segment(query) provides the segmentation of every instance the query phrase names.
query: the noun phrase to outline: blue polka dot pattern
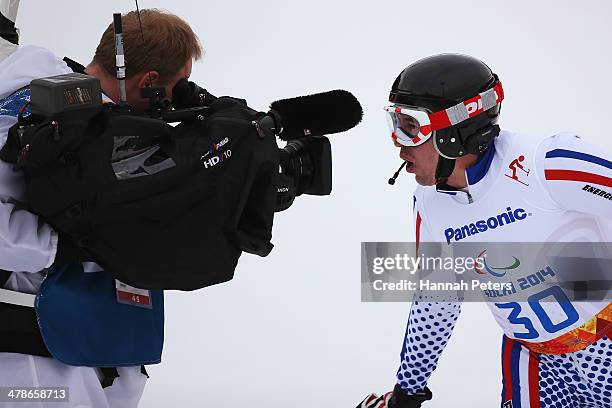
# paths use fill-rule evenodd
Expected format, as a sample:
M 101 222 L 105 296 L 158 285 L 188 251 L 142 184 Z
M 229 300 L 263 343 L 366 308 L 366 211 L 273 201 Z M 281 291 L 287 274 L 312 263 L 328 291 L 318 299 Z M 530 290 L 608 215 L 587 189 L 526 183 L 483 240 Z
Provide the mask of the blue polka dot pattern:
M 612 408 L 612 340 L 604 337 L 586 349 L 575 353 L 555 355 L 537 354 L 539 361 L 539 386 L 540 408 Z M 461 304 L 436 302 L 428 303 L 415 301 L 412 305 L 401 355 L 401 363 L 397 373 L 397 382 L 407 394 L 413 394 L 423 389 L 437 365 L 440 356 L 448 341 L 461 310 Z M 521 392 L 528 393 L 528 384 L 521 384 Z M 529 350 L 524 347 L 520 352 L 529 354 Z
M 440 302 L 426 303 L 414 301 L 412 305 L 401 355 L 401 363 L 397 373 L 398 384 L 409 394 L 413 394 L 423 389 L 431 375 L 436 368 L 438 360 L 450 337 L 456 321 L 460 313 L 461 303 L 444 303 Z
M 605 337 L 584 350 L 570 354 L 550 355 L 542 354 L 536 355 L 539 361 L 539 392 L 540 408 L 612 408 L 612 372 L 609 367 L 612 362 L 612 341 Z M 521 383 L 521 394 L 529 392 L 527 385 Z M 527 348 L 522 347 L 521 353 L 530 354 Z M 502 408 L 507 405 L 502 402 Z

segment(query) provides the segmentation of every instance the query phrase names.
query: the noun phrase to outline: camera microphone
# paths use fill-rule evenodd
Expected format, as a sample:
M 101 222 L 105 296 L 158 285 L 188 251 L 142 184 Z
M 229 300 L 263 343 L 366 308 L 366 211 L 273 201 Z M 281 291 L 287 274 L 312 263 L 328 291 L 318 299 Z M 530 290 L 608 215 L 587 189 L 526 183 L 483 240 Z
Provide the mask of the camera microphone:
M 399 175 L 402 170 L 407 164 L 407 163 L 405 160 L 395 173 L 392 178 L 389 179 L 388 182 L 390 185 L 394 185 Z
M 363 110 L 359 102 L 353 94 L 344 90 L 333 90 L 327 92 L 276 101 L 271 104 L 270 108 L 279 116 L 282 123 L 277 125 L 278 129 L 275 133 L 282 140 L 286 141 L 313 136 L 320 136 L 347 131 L 361 122 L 363 115 Z

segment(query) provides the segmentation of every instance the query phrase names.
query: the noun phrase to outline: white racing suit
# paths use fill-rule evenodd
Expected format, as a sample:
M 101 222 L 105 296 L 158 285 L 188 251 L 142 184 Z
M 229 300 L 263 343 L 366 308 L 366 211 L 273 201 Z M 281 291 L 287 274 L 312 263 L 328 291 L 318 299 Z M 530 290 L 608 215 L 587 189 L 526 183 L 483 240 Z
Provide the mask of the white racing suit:
M 415 193 L 414 210 L 417 242 L 435 242 L 451 245 L 460 242 L 483 244 L 495 242 L 610 242 L 612 235 L 612 158 L 572 134 L 561 134 L 539 141 L 521 135 L 503 131 L 494 142 L 493 148 L 480 157 L 477 163 L 466 171 L 468 187 L 461 192 L 442 192 L 433 187 L 418 187 Z M 506 408 L 551 408 L 612 407 L 612 341 L 608 338 L 612 333 L 612 312 L 609 301 L 570 301 L 542 303 L 512 302 L 485 298 L 494 316 L 504 332 L 502 355 L 503 379 L 501 407 Z M 398 384 L 408 395 L 425 387 L 449 339 L 461 309 L 461 302 L 424 302 L 415 300 L 412 305 L 397 375 Z M 533 285 L 553 278 L 540 273 Z M 515 276 L 516 282 L 525 282 L 525 277 Z M 531 287 L 536 292 L 546 286 Z
M 128 408 L 137 406 L 146 382 L 140 366 L 118 368 L 119 377 L 114 380 L 113 385 L 103 388 L 101 384 L 101 373 L 95 368 L 66 365 L 54 359 L 23 354 L 0 352 L 0 387 L 67 387 L 69 391 L 69 403 L 52 403 L 54 407 Z M 23 174 L 11 165 L 0 161 L 0 269 L 13 271 L 4 289 L 30 294 L 36 294 L 43 279 L 43 270 L 52 264 L 56 256 L 58 236 L 55 231 L 36 216 L 22 209 L 24 198 Z M 20 47 L 0 63 L 0 102 L 0 136 L 0 147 L 5 144 L 8 130 L 16 122 L 15 107 L 16 100 L 8 97 L 37 78 L 63 74 L 71 72 L 64 62 L 45 49 L 29 46 Z M 0 407 L 41 408 L 49 403 L 35 402 L 0 403 Z

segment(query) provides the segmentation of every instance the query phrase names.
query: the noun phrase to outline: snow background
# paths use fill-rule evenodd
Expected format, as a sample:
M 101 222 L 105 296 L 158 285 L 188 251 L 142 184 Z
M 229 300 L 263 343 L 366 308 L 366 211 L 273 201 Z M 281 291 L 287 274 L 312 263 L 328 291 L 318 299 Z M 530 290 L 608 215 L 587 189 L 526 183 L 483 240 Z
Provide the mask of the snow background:
M 603 0 L 584 2 L 562 0 L 495 2 L 482 0 L 381 2 L 349 0 L 195 2 L 183 0 L 166 1 L 140 0 L 141 8 L 166 8 L 189 22 L 207 50 L 205 58 L 194 66 L 192 79 L 214 93 L 245 97 L 253 108 L 264 110 L 273 100 L 337 88 L 349 89 L 360 99 L 365 111 L 363 123 L 348 134 L 331 136 L 334 155 L 334 192 L 330 198 L 301 196 L 290 210 L 277 216 L 274 231 L 275 250 L 267 259 L 246 255 L 240 260 L 234 281 L 191 293 L 167 293 L 166 343 L 162 364 L 148 368 L 151 376 L 140 406 L 145 407 L 189 406 L 234 407 L 352 408 L 369 392 L 381 393 L 392 388 L 410 304 L 368 304 L 360 302 L 360 241 L 409 241 L 414 239 L 411 213 L 413 181 L 403 173 L 394 188 L 385 183 L 399 165 L 398 153 L 389 139 L 383 110 L 392 81 L 405 66 L 419 58 L 442 52 L 461 52 L 481 58 L 501 77 L 506 95 L 500 123 L 503 128 L 541 137 L 569 129 L 609 151 L 612 145 L 609 126 L 610 50 L 612 3 Z M 499 407 L 501 333 L 484 304 L 466 304 L 453 336 L 430 383 L 435 398 L 425 407 Z M 133 1 L 22 1 L 17 22 L 22 31 L 22 44 L 36 44 L 85 63 L 90 61 L 100 36 L 115 12 L 133 10 Z

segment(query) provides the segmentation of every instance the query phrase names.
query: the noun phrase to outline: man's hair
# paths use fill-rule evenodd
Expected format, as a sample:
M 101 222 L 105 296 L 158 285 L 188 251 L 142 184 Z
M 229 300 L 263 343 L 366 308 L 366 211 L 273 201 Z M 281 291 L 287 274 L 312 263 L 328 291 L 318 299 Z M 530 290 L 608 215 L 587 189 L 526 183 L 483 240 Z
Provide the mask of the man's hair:
M 139 17 L 137 11 L 132 11 L 122 16 L 123 39 L 126 71 L 126 77 L 129 78 L 135 74 L 151 71 L 157 71 L 160 75 L 160 79 L 162 83 L 179 72 L 191 58 L 198 59 L 202 56 L 203 50 L 198 38 L 187 23 L 179 17 L 168 12 L 156 9 L 145 9 L 140 11 L 140 19 L 142 23 L 142 34 L 140 28 Z M 115 40 L 113 24 L 111 23 L 103 34 L 92 61 L 96 65 L 100 66 L 111 75 L 116 75 Z

